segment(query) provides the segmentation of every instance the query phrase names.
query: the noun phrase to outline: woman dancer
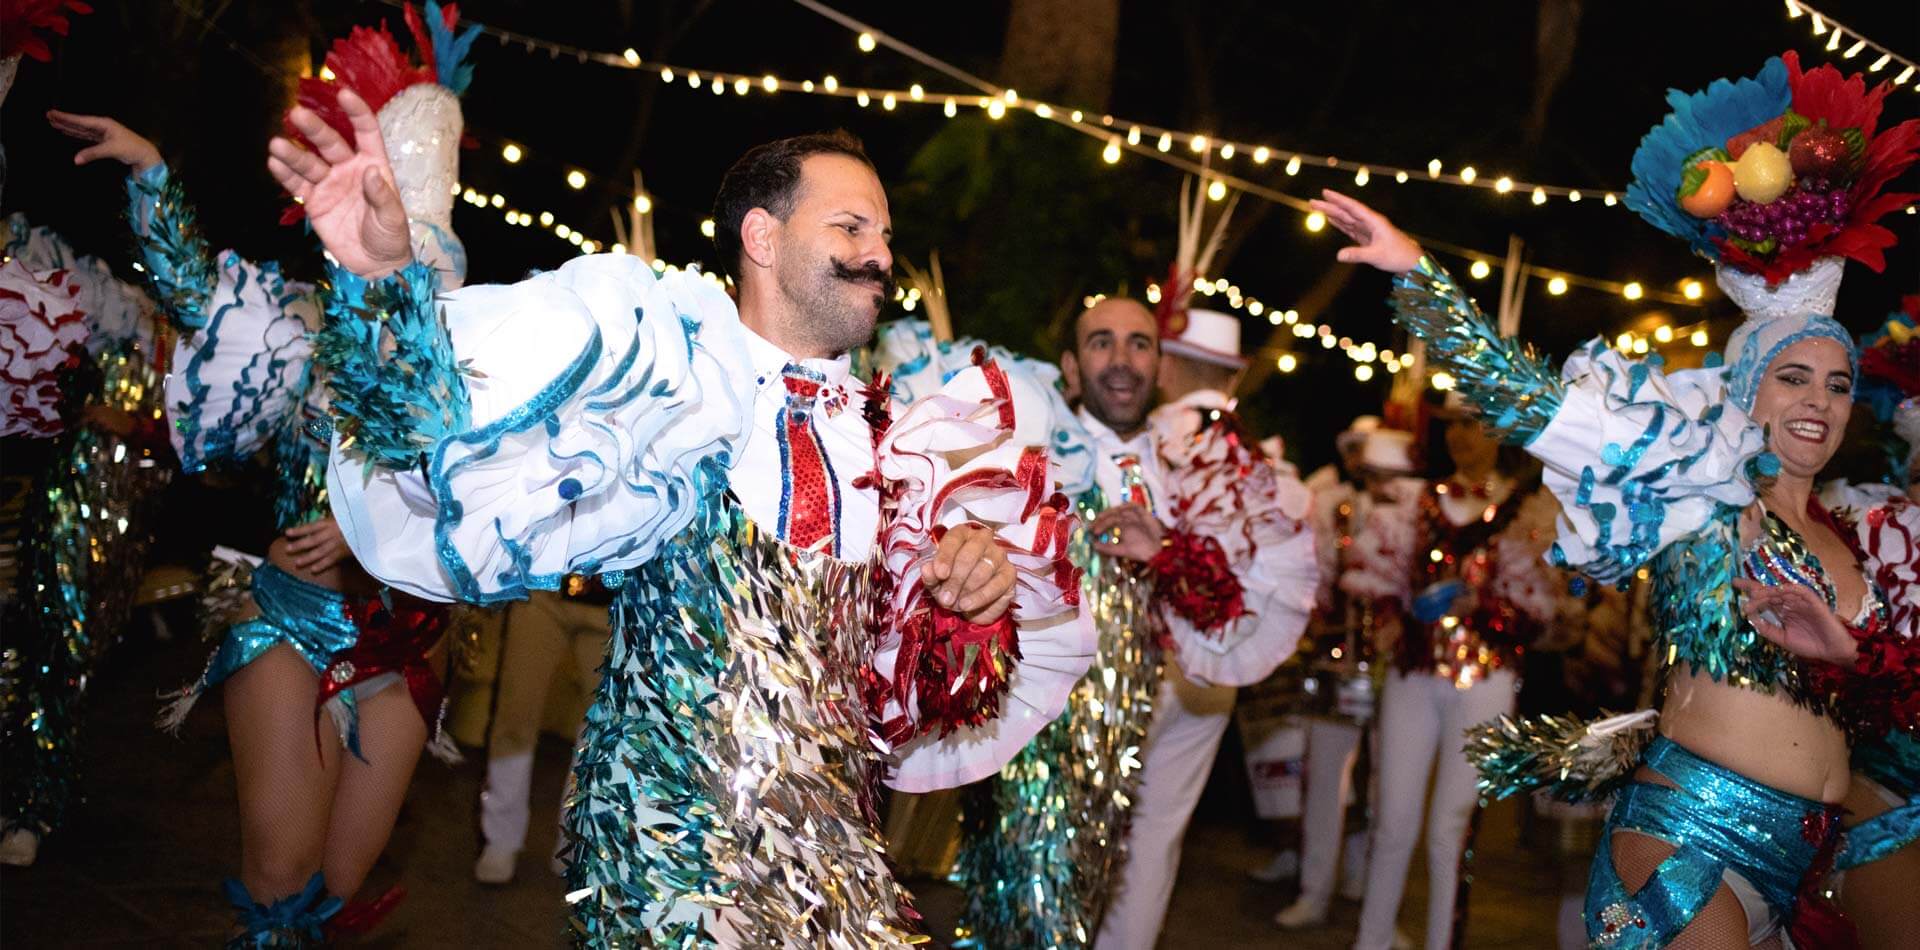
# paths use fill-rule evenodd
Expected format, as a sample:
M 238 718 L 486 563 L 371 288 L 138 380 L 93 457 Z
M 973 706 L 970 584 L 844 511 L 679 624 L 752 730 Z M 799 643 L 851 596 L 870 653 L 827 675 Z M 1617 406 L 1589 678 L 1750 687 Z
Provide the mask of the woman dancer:
M 130 215 L 155 295 L 181 335 L 166 395 L 175 446 L 187 473 L 270 448 L 280 475 L 275 514 L 282 535 L 252 572 L 251 589 L 203 674 L 169 706 L 161 725 L 175 728 L 206 689 L 222 683 L 241 805 L 242 869 L 225 887 L 239 917 L 236 945 L 283 946 L 321 938 L 324 924 L 337 931 L 370 927 L 398 895 L 341 914 L 386 846 L 421 750 L 438 731 L 443 690 L 433 657 L 447 611 L 381 588 L 356 565 L 327 506 L 325 484 L 327 383 L 312 360 L 320 313 L 313 287 L 284 279 L 275 263 L 253 264 L 234 253 L 210 254 L 182 188 L 152 144 L 109 118 L 52 113 L 58 128 L 95 143 L 75 160 L 116 159 L 129 167 Z M 448 227 L 461 121 L 458 100 L 471 71 L 460 63 L 472 34 L 455 37 L 456 10 L 427 3 L 425 24 L 411 7 L 406 15 L 424 65 L 409 63 L 385 28 L 358 28 L 332 48 L 325 62 L 341 83 L 302 80 L 300 98 L 308 107 L 331 108 L 340 86 L 368 76 L 399 77 L 398 87 L 356 90 L 376 103 L 422 257 L 439 263 L 444 279 L 457 284 L 464 271 L 464 253 Z M 324 705 L 338 727 L 341 743 L 317 742 L 317 714 Z M 435 738 L 435 751 L 451 754 L 450 742 Z
M 1454 374 L 1487 417 L 1546 464 L 1545 482 L 1566 504 L 1553 559 L 1609 583 L 1648 566 L 1654 619 L 1672 677 L 1655 736 L 1641 748 L 1652 712 L 1574 734 L 1508 723 L 1475 740 L 1489 791 L 1556 783 L 1572 794 L 1619 789 L 1592 870 L 1587 909 L 1589 935 L 1598 945 L 1633 947 L 1848 946 L 1853 934 L 1823 895 L 1848 782 L 1848 739 L 1914 721 L 1913 678 L 1876 589 L 1813 491 L 1814 479 L 1835 450 L 1852 406 L 1853 340 L 1830 316 L 1845 255 L 1877 266 L 1893 236 L 1871 222 L 1911 199 L 1877 192 L 1913 161 L 1918 122 L 1876 133 L 1880 97 L 1828 67 L 1804 73 L 1790 52 L 1750 79 L 1670 98 L 1676 112 L 1646 137 L 1636 155 L 1628 205 L 1716 260 L 1720 285 L 1748 316 L 1727 344 L 1727 369 L 1665 373 L 1594 343 L 1573 355 L 1561 376 L 1492 326 L 1442 268 L 1382 217 L 1354 200 L 1331 194 L 1315 205 L 1359 244 L 1339 254 L 1395 273 L 1396 319 L 1429 342 L 1429 357 Z M 1774 143 L 1813 130 L 1817 154 L 1796 172 Z M 1791 217 L 1748 211 L 1776 200 L 1795 202 Z

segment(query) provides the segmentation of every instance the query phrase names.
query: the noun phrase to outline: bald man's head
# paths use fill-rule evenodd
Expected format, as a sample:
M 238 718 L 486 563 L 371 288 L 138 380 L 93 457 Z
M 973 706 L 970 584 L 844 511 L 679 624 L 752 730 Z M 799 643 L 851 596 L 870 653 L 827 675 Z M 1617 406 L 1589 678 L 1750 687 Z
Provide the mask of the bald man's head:
M 1129 436 L 1143 427 L 1159 360 L 1157 322 L 1152 311 L 1135 300 L 1109 297 L 1080 314 L 1073 323 L 1073 342 L 1061 356 L 1061 367 L 1070 382 L 1076 383 L 1086 410 L 1120 435 Z

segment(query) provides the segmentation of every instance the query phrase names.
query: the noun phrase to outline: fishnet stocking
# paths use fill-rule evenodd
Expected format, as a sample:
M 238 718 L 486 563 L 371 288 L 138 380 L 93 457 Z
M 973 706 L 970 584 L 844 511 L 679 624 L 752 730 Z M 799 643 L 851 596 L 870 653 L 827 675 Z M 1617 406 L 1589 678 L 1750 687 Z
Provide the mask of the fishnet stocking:
M 1667 946 L 1667 950 L 1750 950 L 1749 928 L 1745 910 L 1730 888 L 1723 881 L 1707 903 Z M 1610 838 L 1614 869 L 1623 884 L 1634 893 L 1643 887 L 1660 863 L 1677 851 L 1675 846 L 1657 838 L 1631 831 L 1615 831 Z M 1643 767 L 1636 774 L 1636 780 L 1677 788 L 1668 778 Z
M 1920 894 L 1920 844 L 1910 844 L 1886 858 L 1845 871 L 1840 891 L 1840 902 L 1843 910 L 1857 927 L 1863 950 L 1889 950 L 1912 947 L 1920 934 L 1920 903 L 1914 899 Z M 1845 803 L 1850 812 L 1846 823 L 1851 826 L 1885 812 L 1888 806 L 1869 779 L 1856 775 Z

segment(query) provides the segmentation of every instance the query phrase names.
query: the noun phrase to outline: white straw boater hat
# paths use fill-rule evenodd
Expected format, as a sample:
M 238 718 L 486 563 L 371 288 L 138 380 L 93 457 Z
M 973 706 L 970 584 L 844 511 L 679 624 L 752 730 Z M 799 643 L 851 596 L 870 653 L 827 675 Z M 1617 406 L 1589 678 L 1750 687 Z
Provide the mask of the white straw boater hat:
M 1245 367 L 1248 361 L 1240 353 L 1240 321 L 1228 314 L 1210 310 L 1195 309 L 1186 311 L 1186 326 L 1177 336 L 1163 337 L 1160 345 L 1164 353 L 1238 370 Z

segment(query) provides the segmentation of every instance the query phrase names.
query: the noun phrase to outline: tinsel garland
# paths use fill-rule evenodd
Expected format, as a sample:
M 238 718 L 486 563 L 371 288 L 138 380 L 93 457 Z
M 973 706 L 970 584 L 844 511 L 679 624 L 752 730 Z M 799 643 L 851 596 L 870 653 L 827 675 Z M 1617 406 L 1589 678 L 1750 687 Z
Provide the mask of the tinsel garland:
M 902 666 L 912 670 L 922 731 L 945 738 L 958 729 L 976 727 L 998 716 L 1013 669 L 1021 658 L 1017 625 L 1010 609 L 993 623 L 976 624 L 951 611 L 939 607 L 913 615 L 903 633 L 906 642 L 926 645 L 912 660 L 902 648 Z
M 1162 549 L 1150 563 L 1161 602 L 1202 631 L 1215 632 L 1246 612 L 1242 586 L 1232 570 L 1221 544 L 1215 538 L 1169 529 Z
M 315 338 L 315 358 L 328 370 L 341 446 L 387 468 L 404 471 L 416 467 L 428 448 L 468 428 L 470 407 L 465 380 L 474 372 L 458 360 L 434 299 L 437 282 L 430 266 L 416 261 L 388 278 L 371 282 L 340 267 L 333 268 L 324 329 Z
M 158 304 L 178 329 L 195 330 L 206 327 L 211 315 L 207 309 L 213 297 L 218 275 L 215 259 L 198 225 L 197 214 L 185 193 L 184 186 L 164 163 L 128 177 L 127 185 L 131 204 L 130 217 L 137 250 L 144 262 L 148 281 Z
M 872 649 L 872 567 L 793 551 L 758 529 L 726 495 L 723 460 L 700 463 L 695 522 L 626 579 L 613 609 L 613 632 L 602 679 L 576 752 L 575 789 L 567 803 L 568 900 L 575 944 L 602 948 L 730 945 L 786 948 L 897 946 L 918 942 L 909 896 L 887 869 L 875 814 L 873 781 L 882 764 L 858 680 Z
M 1072 550 L 1074 564 L 1082 566 L 1081 592 L 1100 634 L 1095 665 L 1070 696 L 1065 713 L 1050 724 L 989 782 L 973 790 L 963 804 L 962 846 L 953 873 L 966 898 L 957 945 L 993 949 L 1085 946 L 1092 942 L 1118 869 L 1124 864 L 1128 819 L 1139 780 L 1141 756 L 1162 671 L 1163 639 L 1151 602 L 1149 575 L 1126 562 L 1094 554 L 1085 528 L 1106 505 L 1097 488 L 1079 499 L 1080 525 Z
M 1498 799 L 1542 788 L 1557 799 L 1575 804 L 1605 799 L 1628 781 L 1653 733 L 1653 714 L 1646 711 L 1587 722 L 1578 718 L 1547 715 L 1516 717 L 1506 715 L 1466 731 L 1465 754 L 1480 774 L 1477 783 L 1481 793 Z
M 69 431 L 68 443 L 29 496 L 20 603 L 26 618 L 0 626 L 0 666 L 7 670 L 0 696 L 4 711 L 4 815 L 8 828 L 21 827 L 43 835 L 60 826 L 80 787 L 77 746 L 84 689 L 102 656 L 116 641 L 129 616 L 144 567 L 150 520 L 172 471 L 118 437 L 90 428 Z M 148 419 L 161 411 L 162 383 L 145 353 L 130 344 L 99 356 L 100 386 L 90 402 Z
M 1459 391 L 1478 407 L 1482 421 L 1516 444 L 1525 444 L 1539 434 L 1559 409 L 1565 387 L 1557 372 L 1528 346 L 1501 333 L 1443 267 L 1424 255 L 1415 268 L 1394 278 L 1390 301 L 1396 322 L 1427 343 L 1430 365 L 1443 368 L 1455 377 Z

